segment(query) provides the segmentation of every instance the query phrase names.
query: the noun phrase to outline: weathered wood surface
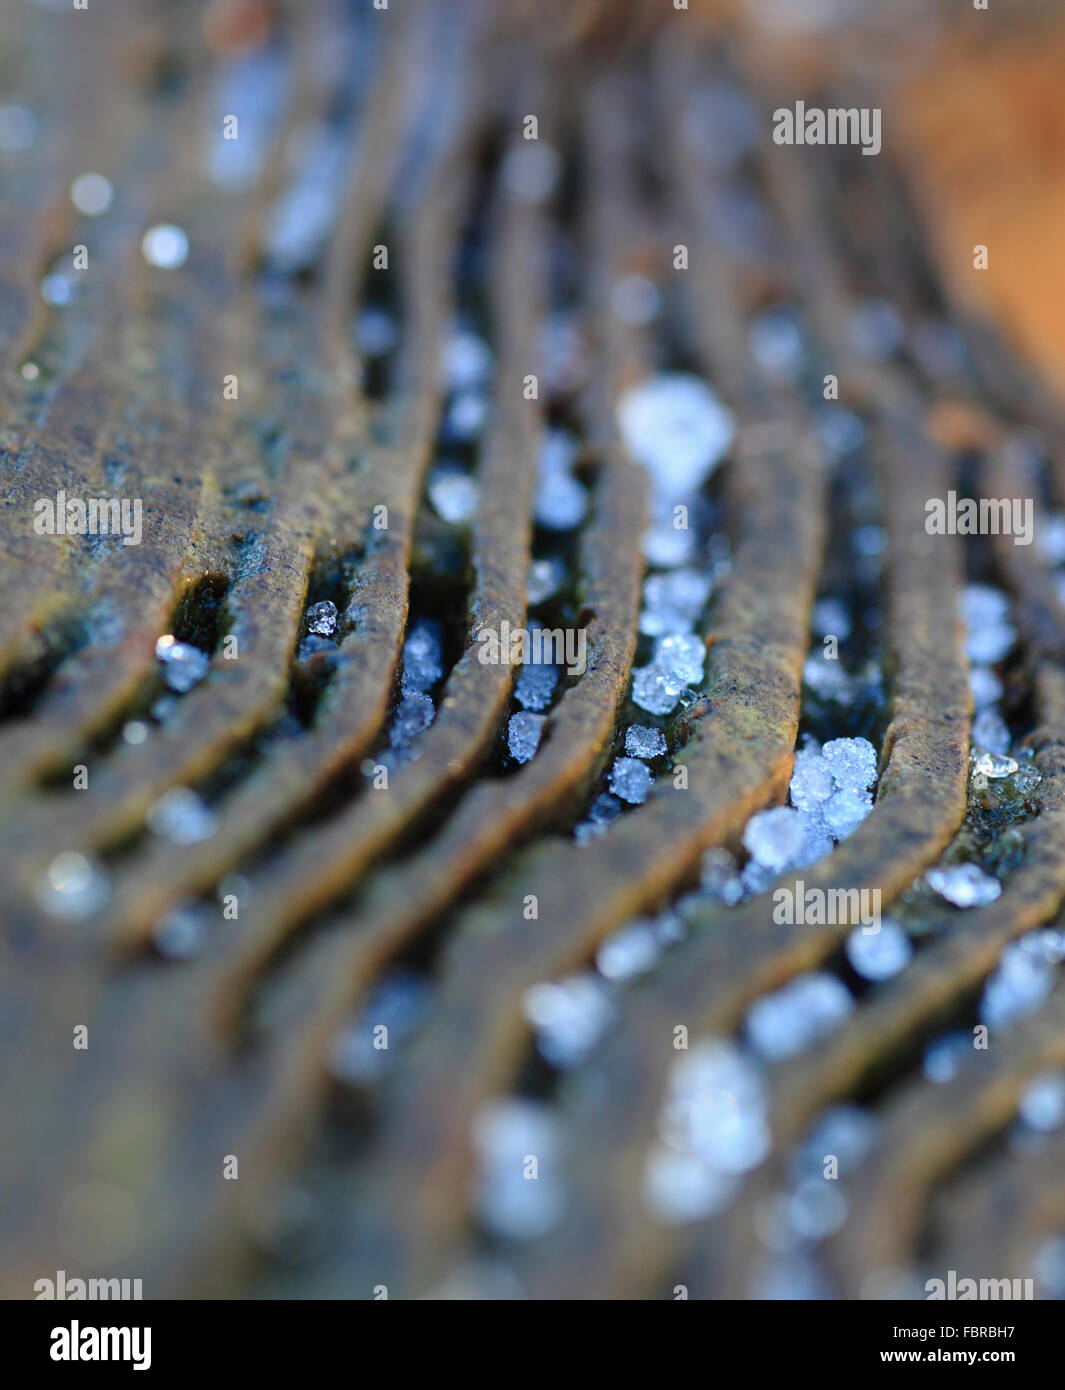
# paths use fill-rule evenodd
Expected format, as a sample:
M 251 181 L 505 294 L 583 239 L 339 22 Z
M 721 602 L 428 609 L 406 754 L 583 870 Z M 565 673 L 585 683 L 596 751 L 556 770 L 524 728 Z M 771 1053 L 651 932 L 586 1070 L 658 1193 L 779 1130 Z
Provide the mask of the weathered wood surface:
M 847 1186 L 847 1218 L 815 1252 L 829 1290 L 853 1299 L 908 1268 L 1029 1277 L 1037 1243 L 1065 1230 L 1061 1132 L 1035 1152 L 1012 1151 L 1005 1137 L 1031 1078 L 1065 1065 L 1062 988 L 944 1087 L 921 1078 L 921 1045 L 973 1020 L 973 1001 L 1009 942 L 1056 917 L 1065 888 L 1065 612 L 1041 550 L 926 535 L 924 504 L 972 473 L 987 496 L 1036 494 L 1041 511 L 1062 508 L 1062 418 L 985 323 L 965 323 L 967 354 L 938 373 L 911 346 L 922 321 L 954 322 L 893 156 L 774 146 L 768 113 L 790 88 L 750 35 L 725 41 L 698 4 L 662 23 L 642 7 L 571 6 L 557 24 L 491 4 L 194 4 L 96 0 L 85 14 L 11 4 L 0 55 L 39 131 L 26 150 L 3 152 L 0 221 L 0 1064 L 2 1071 L 0 1293 L 20 1299 L 53 1270 L 143 1278 L 146 1296 L 420 1297 L 472 1280 L 478 1296 L 587 1297 L 757 1296 L 766 1209 L 787 1181 L 790 1152 L 828 1105 L 860 1102 L 879 1125 L 875 1150 Z M 810 969 L 843 969 L 839 926 L 777 926 L 767 892 L 732 908 L 690 895 L 704 850 L 737 845 L 750 815 L 785 798 L 804 707 L 812 605 L 820 592 L 864 602 L 850 545 L 858 507 L 874 513 L 887 549 L 873 600 L 885 703 L 876 807 L 855 832 L 801 877 L 807 887 L 879 889 L 886 913 L 900 900 L 921 949 L 897 979 L 861 990 L 849 1020 L 811 1049 L 766 1070 L 772 1150 L 713 1218 L 663 1225 L 644 1204 L 644 1170 L 682 1024 L 696 1040 L 738 1034 L 751 1002 Z M 648 482 L 618 437 L 616 403 L 654 370 L 693 370 L 712 383 L 736 417 L 736 441 L 704 500 L 731 553 L 701 622 L 708 672 L 690 707 L 653 722 L 630 702 L 630 675 L 649 643 L 639 629 Z M 908 892 L 967 821 L 971 708 L 958 593 L 975 579 L 1009 591 L 1021 641 L 1006 670 L 1012 719 L 1042 774 L 999 900 L 963 913 Z M 564 1216 L 536 1241 L 488 1243 L 496 1283 L 483 1273 L 471 1133 L 486 1103 L 516 1091 L 544 1099 L 564 1138 Z M 688 931 L 646 978 L 616 993 L 614 1024 L 585 1064 L 562 1076 L 538 1062 L 522 1002 L 530 986 L 587 968 L 611 932 L 680 900 Z M 539 753 L 519 768 L 504 758 L 514 669 L 479 661 L 478 633 L 527 622 L 529 560 L 554 555 L 570 567 L 558 614 L 587 633 L 588 667 L 552 704 Z M 362 768 L 387 750 L 408 620 L 425 612 L 444 621 L 450 670 L 418 752 L 378 791 Z M 426 1015 L 372 1086 L 342 1084 L 331 1062 L 337 1036 L 399 966 L 422 973 Z M 671 754 L 648 799 L 587 844 L 573 840 L 633 720 L 666 728 Z M 472 446 L 448 436 L 446 349 L 458 314 L 492 349 L 486 425 Z M 547 431 L 575 434 L 589 516 L 560 543 L 534 521 L 537 469 Z M 143 498 L 144 542 L 34 532 L 34 502 L 66 495 Z M 101 866 L 110 894 L 95 914 L 66 920 L 41 904 L 50 867 L 73 851 Z M 446 527 L 426 499 L 426 478 L 443 455 L 468 448 L 480 499 L 469 526 Z M 796 309 L 805 329 L 802 370 L 781 373 L 749 349 L 751 323 L 773 303 Z M 325 213 L 298 256 L 279 236 L 279 209 L 317 159 L 328 171 Z M 164 710 L 155 642 L 171 631 L 212 652 L 208 676 Z M 179 845 L 147 828 L 160 796 L 194 788 L 214 815 L 208 836 Z M 308 604 L 331 598 L 342 615 L 328 680 L 296 658 Z M 905 344 L 882 359 L 855 351 L 854 314 L 874 298 L 897 305 Z M 861 450 L 833 459 L 823 439 L 825 372 L 866 431 Z M 531 197 L 519 160 L 528 112 L 561 172 L 553 191 Z M 758 115 L 748 145 L 724 160 L 711 128 L 726 89 Z M 238 185 L 219 172 L 222 118 L 243 101 L 240 124 L 258 167 Z M 190 958 L 165 959 L 158 927 L 193 903 L 211 921 Z M 188 260 L 172 270 L 145 261 L 144 230 L 171 222 L 188 234 Z M 354 326 L 367 303 L 393 317 L 398 343 L 383 361 L 359 348 Z M 82 216 L 67 191 L 88 170 L 110 179 L 114 205 L 101 217 Z M 543 333 L 562 310 L 582 338 L 572 381 Z M 638 275 L 658 289 L 658 315 L 618 313 L 617 287 Z M 1018 429 L 1037 424 L 1047 451 L 1036 483 L 1017 446 Z M 980 439 L 965 451 L 942 438 L 948 406 Z M 40 283 L 53 270 L 70 280 L 70 303 L 49 303 Z M 75 246 L 88 247 L 88 270 L 67 271 Z

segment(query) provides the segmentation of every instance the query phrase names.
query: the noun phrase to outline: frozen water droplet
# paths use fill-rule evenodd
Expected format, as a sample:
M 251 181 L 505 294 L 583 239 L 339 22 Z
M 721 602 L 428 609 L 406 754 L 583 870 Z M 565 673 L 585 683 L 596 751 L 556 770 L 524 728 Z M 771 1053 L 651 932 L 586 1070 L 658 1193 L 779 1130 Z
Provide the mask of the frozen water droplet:
M 578 846 L 585 846 L 602 837 L 607 833 L 607 824 L 589 820 L 578 823 L 574 828 L 574 840 Z
M 328 600 L 311 605 L 307 610 L 305 617 L 305 625 L 307 633 L 330 637 L 336 633 L 339 615 L 336 605 Z
M 538 749 L 546 717 L 542 715 L 521 711 L 511 716 L 508 723 L 508 747 L 511 754 L 518 762 L 523 764 L 530 761 Z
M 924 320 L 917 325 L 912 336 L 913 350 L 922 368 L 931 376 L 946 376 L 960 372 L 964 368 L 966 355 L 964 340 L 957 330 L 950 325 L 936 320 Z
M 681 1224 L 707 1217 L 727 1205 L 737 1190 L 738 1177 L 713 1169 L 696 1154 L 678 1152 L 663 1145 L 655 1145 L 649 1154 L 644 1175 L 644 1201 L 651 1214 L 663 1224 Z
M 702 681 L 706 649 L 703 640 L 694 634 L 680 633 L 660 637 L 655 644 L 652 665 L 669 672 L 683 684 L 696 685 Z
M 758 1301 L 827 1301 L 836 1297 L 826 1273 L 809 1252 L 795 1251 L 764 1262 L 751 1280 L 749 1298 Z
M 805 1180 L 789 1197 L 787 1203 L 787 1219 L 795 1233 L 807 1240 L 822 1240 L 838 1231 L 843 1224 L 847 1213 L 847 1202 L 837 1183 L 827 1181 L 820 1176 Z
M 801 850 L 804 838 L 804 826 L 797 811 L 788 807 L 777 807 L 754 815 L 748 820 L 743 833 L 743 843 L 755 862 L 767 869 L 777 871 L 786 868 Z
M 667 750 L 666 740 L 662 732 L 656 728 L 634 724 L 627 727 L 625 739 L 625 751 L 629 756 L 650 759 L 664 755 Z
M 559 679 L 559 668 L 553 665 L 537 663 L 527 663 L 522 665 L 515 686 L 515 699 L 525 709 L 538 712 L 547 709 L 551 704 Z
M 968 585 L 962 591 L 960 598 L 960 611 L 967 630 L 967 653 L 971 662 L 981 665 L 991 665 L 1003 659 L 1011 649 L 1016 638 L 1016 633 L 1009 621 L 1010 606 L 1008 597 L 1003 592 L 986 585 Z
M 144 235 L 141 245 L 143 256 L 149 264 L 159 268 L 173 269 L 181 267 L 187 259 L 189 250 L 188 238 L 181 228 L 172 224 L 159 224 L 150 228 Z
M 617 406 L 618 427 L 633 458 L 649 472 L 656 487 L 666 495 L 687 495 L 699 487 L 714 469 L 733 440 L 734 420 L 710 389 L 697 377 L 681 374 L 664 374 L 646 380 L 624 392 Z
M 570 473 L 576 460 L 578 452 L 577 441 L 569 434 L 561 430 L 554 429 L 547 432 L 542 443 L 538 464 L 539 475 L 543 477 Z
M 1036 949 L 1040 943 L 1025 938 L 1006 947 L 1001 954 L 998 969 L 988 980 L 980 1004 L 980 1019 L 993 1029 L 1006 1029 L 1018 1019 L 1040 1007 L 1049 994 L 1056 977 L 1056 965 Z
M 851 619 L 845 604 L 837 598 L 827 597 L 814 604 L 811 615 L 811 624 L 814 632 L 820 636 L 833 635 L 840 641 L 845 641 L 852 631 Z
M 824 700 L 832 700 L 842 705 L 846 705 L 850 702 L 853 692 L 851 679 L 838 660 L 826 659 L 823 653 L 819 651 L 807 656 L 803 668 L 803 682 L 815 695 Z
M 500 1238 L 516 1240 L 531 1239 L 544 1234 L 555 1226 L 563 1213 L 564 1193 L 557 1175 L 557 1126 L 547 1107 L 537 1102 L 510 1099 L 491 1102 L 478 1112 L 471 1131 L 478 1162 L 478 1178 L 473 1199 L 481 1225 Z M 525 1167 L 529 1155 L 536 1157 L 539 1169 L 536 1181 L 526 1179 Z
M 819 810 L 813 811 L 802 810 L 798 812 L 803 829 L 803 839 L 802 844 L 790 867 L 804 868 L 815 864 L 833 849 L 834 841 L 824 823 Z
M 444 353 L 444 371 L 449 389 L 453 391 L 482 388 L 488 384 L 492 373 L 493 359 L 491 350 L 481 338 L 469 331 L 459 330 L 454 333 L 447 342 Z
M 654 666 L 650 666 L 634 671 L 632 697 L 635 704 L 649 713 L 656 715 L 664 715 L 669 713 L 676 707 L 683 684 L 671 673 Z
M 933 1041 L 925 1051 L 922 1068 L 925 1078 L 934 1084 L 946 1084 L 956 1076 L 960 1067 L 973 1052 L 973 1040 L 971 1036 L 959 1033 L 952 1033 Z
M 960 612 L 965 623 L 970 629 L 984 625 L 996 626 L 1008 621 L 1010 606 L 1009 598 L 1005 593 L 989 585 L 973 584 L 964 587 L 959 597 Z
M 555 188 L 561 172 L 562 162 L 558 152 L 544 140 L 527 141 L 522 139 L 511 146 L 502 160 L 500 171 L 501 181 L 517 199 L 525 203 L 538 204 L 548 198 Z
M 1021 1119 L 1032 1128 L 1042 1132 L 1050 1132 L 1065 1125 L 1065 1072 L 1049 1072 L 1035 1078 L 1026 1088 L 1020 1098 L 1018 1109 Z
M 779 377 L 790 378 L 799 365 L 803 346 L 802 335 L 792 313 L 786 309 L 770 309 L 755 319 L 748 332 L 748 342 L 751 355 L 769 372 Z
M 1042 554 L 1053 565 L 1065 564 L 1065 513 L 1046 513 L 1043 518 L 1043 523 L 1037 536 L 1037 543 Z
M 50 914 L 70 920 L 79 920 L 93 916 L 106 904 L 110 895 L 109 882 L 101 867 L 87 855 L 77 851 L 65 851 L 53 859 L 36 890 L 37 902 Z
M 41 281 L 40 290 L 42 298 L 53 307 L 64 307 L 71 303 L 74 296 L 74 284 L 68 277 L 59 273 L 54 273 L 46 276 Z
M 26 108 L 18 105 L 0 105 L 0 151 L 7 153 L 20 153 L 30 147 L 36 137 L 38 126 L 37 118 Z
M 1010 735 L 1008 727 L 994 708 L 985 708 L 980 711 L 973 720 L 971 735 L 971 742 L 974 747 L 985 749 L 993 753 L 1003 755 L 1007 753 L 1010 745 Z
M 973 762 L 973 773 L 993 779 L 1006 778 L 1018 770 L 1019 764 L 1011 757 L 995 753 L 985 753 L 975 758 Z
M 979 711 L 997 702 L 1003 694 L 1003 686 L 998 677 L 988 667 L 974 666 L 970 670 L 969 680 L 976 710 Z
M 659 946 L 653 929 L 646 922 L 636 922 L 621 928 L 603 941 L 596 952 L 596 967 L 607 980 L 618 981 L 629 980 L 645 973 L 653 967 L 659 957 Z
M 660 636 L 690 631 L 695 624 L 710 594 L 711 582 L 709 577 L 692 568 L 680 568 L 665 574 L 650 575 L 645 582 L 643 592 L 644 607 L 640 620 L 640 631 L 650 636 Z
M 551 471 L 542 476 L 538 483 L 534 507 L 536 519 L 542 526 L 554 531 L 566 531 L 579 526 L 586 516 L 588 508 L 588 495 L 586 489 L 577 479 L 562 471 Z
M 157 950 L 166 958 L 175 960 L 188 959 L 200 953 L 208 940 L 209 930 L 209 916 L 202 905 L 194 901 L 178 906 L 166 914 L 155 926 L 152 937 Z
M 865 559 L 876 559 L 883 555 L 887 542 L 886 533 L 882 527 L 871 524 L 856 527 L 852 537 L 854 551 L 856 555 Z
M 530 565 L 527 583 L 528 600 L 531 605 L 535 605 L 556 594 L 565 580 L 565 569 L 561 562 L 555 558 L 539 560 L 533 560 Z
M 1048 964 L 1055 965 L 1065 963 L 1065 930 L 1050 928 L 1032 934 L 1031 943 L 1033 949 L 1038 949 Z M 1021 942 L 1029 941 L 1026 936 Z
M 1042 783 L 1042 774 L 1031 763 L 1020 767 L 1014 775 L 1013 786 L 1019 796 L 1027 797 Z
M 217 823 L 214 815 L 194 790 L 183 787 L 175 787 L 166 792 L 153 803 L 146 813 L 146 823 L 153 834 L 179 845 L 191 845 L 210 838 L 215 833 Z
M 876 1134 L 876 1122 L 867 1111 L 853 1105 L 836 1105 L 822 1112 L 792 1156 L 791 1167 L 795 1180 L 816 1176 L 823 1180 L 824 1165 L 827 1155 L 833 1155 L 837 1159 L 839 1174 L 845 1175 L 855 1172 L 872 1149 Z
M 862 356 L 874 360 L 882 360 L 892 355 L 902 343 L 904 338 L 904 327 L 897 309 L 887 300 L 871 300 L 858 308 L 853 314 L 850 325 L 850 335 L 855 348 Z
M 826 1036 L 848 1017 L 853 1008 L 853 999 L 841 981 L 828 973 L 814 972 L 797 978 L 777 991 L 759 999 L 748 1010 L 746 1021 L 747 1034 L 755 1047 L 768 1059 L 775 1060 L 795 1055 Z
M 331 639 L 312 633 L 302 639 L 297 649 L 297 660 L 301 663 L 319 661 L 331 666 L 339 650 L 336 643 Z
M 870 742 L 863 738 L 840 738 L 825 743 L 821 751 L 824 761 L 829 765 L 836 787 L 842 790 L 863 791 L 875 785 L 877 774 L 877 759 L 876 750 Z
M 834 789 L 831 765 L 824 759 L 818 746 L 813 741 L 796 753 L 789 791 L 793 806 L 802 811 L 816 811 L 832 796 Z
M 109 180 L 97 173 L 87 173 L 76 177 L 71 188 L 71 199 L 76 209 L 85 216 L 98 217 L 106 213 L 113 202 L 113 189 Z
M 604 825 L 613 821 L 621 812 L 623 806 L 617 797 L 607 794 L 601 794 L 593 802 L 589 812 L 589 818 L 595 823 Z
M 419 618 L 412 623 L 404 644 L 401 688 L 403 693 L 427 693 L 443 674 L 443 652 L 442 631 L 440 624 L 431 619 Z
M 1035 1276 L 1046 1295 L 1053 1299 L 1065 1299 L 1065 1236 L 1050 1237 L 1041 1243 L 1035 1254 L 1032 1266 Z
M 429 501 L 440 518 L 450 524 L 459 524 L 469 520 L 476 513 L 479 502 L 479 488 L 476 480 L 458 468 L 441 466 L 433 470 L 428 481 L 427 490 Z
M 702 1092 L 692 1107 L 690 1122 L 691 1147 L 714 1169 L 728 1173 L 743 1173 L 757 1167 L 768 1154 L 771 1143 L 770 1133 L 763 1114 L 745 1113 L 732 1094 L 726 1091 L 709 1089 Z
M 435 716 L 435 709 L 432 699 L 426 694 L 416 691 L 403 694 L 397 707 L 390 733 L 390 743 L 393 748 L 403 748 L 409 745 L 416 736 L 431 725 Z
M 178 641 L 169 633 L 157 639 L 155 651 L 156 656 L 163 666 L 163 679 L 169 688 L 179 694 L 187 693 L 207 675 L 210 664 L 210 655 L 188 643 Z
M 635 758 L 623 757 L 615 760 L 609 776 L 610 789 L 614 794 L 630 804 L 640 804 L 646 800 L 654 780 L 653 775 L 645 763 Z
M 700 864 L 700 887 L 710 898 L 730 906 L 740 902 L 744 895 L 744 887 L 737 870 L 736 860 L 730 852 L 722 847 L 714 847 L 704 852 Z
M 622 278 L 613 285 L 610 292 L 610 301 L 613 312 L 625 323 L 640 326 L 650 323 L 658 313 L 660 298 L 657 288 L 650 280 L 640 275 L 631 275 Z
M 877 932 L 867 932 L 862 929 L 855 930 L 847 937 L 846 952 L 849 960 L 856 973 L 871 981 L 885 980 L 901 972 L 909 963 L 913 956 L 913 946 L 907 933 L 895 923 L 883 922 Z
M 355 1086 L 368 1084 L 378 1079 L 401 1043 L 417 1030 L 428 1009 L 427 988 L 422 978 L 409 970 L 396 970 L 384 979 L 368 999 L 359 1014 L 345 1025 L 333 1039 L 328 1060 L 329 1071 L 340 1081 Z M 375 1047 L 375 1028 L 387 1028 L 388 1048 Z
M 354 1087 L 369 1085 L 380 1078 L 386 1068 L 390 1049 L 374 1048 L 373 1026 L 362 1015 L 340 1030 L 332 1041 L 326 1063 L 330 1074 L 346 1085 Z
M 774 881 L 779 871 L 768 867 L 764 864 L 752 859 L 744 867 L 740 876 L 744 898 L 758 895 L 766 891 Z
M 355 325 L 355 340 L 360 353 L 370 357 L 380 357 L 393 350 L 398 340 L 398 334 L 395 322 L 390 315 L 379 309 L 367 308 L 360 313 Z
M 558 1069 L 572 1068 L 584 1060 L 596 1045 L 613 1017 L 614 1009 L 601 981 L 591 975 L 582 974 L 569 977 L 559 982 L 537 984 L 527 991 L 523 1000 L 523 1009 L 527 1019 L 537 1031 L 537 1047 L 546 1060 Z
M 688 934 L 687 924 L 677 911 L 667 910 L 654 919 L 651 925 L 657 942 L 664 946 L 671 946 L 686 939 Z
M 873 805 L 870 792 L 846 789 L 836 791 L 828 801 L 824 803 L 821 809 L 821 817 L 825 827 L 837 842 L 846 839 L 870 813 Z
M 957 907 L 966 908 L 987 906 L 1001 895 L 1002 885 L 972 862 L 943 868 L 930 870 L 925 877 L 934 891 Z

